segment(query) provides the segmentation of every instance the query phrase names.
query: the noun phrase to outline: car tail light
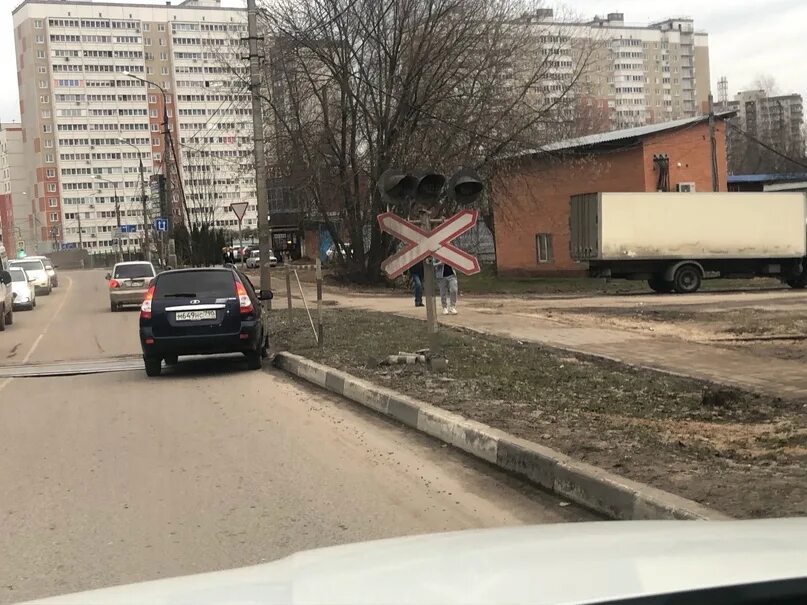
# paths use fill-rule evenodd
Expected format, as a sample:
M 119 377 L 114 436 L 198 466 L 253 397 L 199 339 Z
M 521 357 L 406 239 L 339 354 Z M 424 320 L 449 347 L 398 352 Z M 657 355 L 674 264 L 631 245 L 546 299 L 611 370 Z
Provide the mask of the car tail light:
M 110 279 L 109 282 L 109 288 L 112 289 L 118 288 L 120 285 L 120 284 L 117 280 L 113 279 Z
M 239 301 L 240 313 L 244 315 L 250 314 L 254 312 L 254 308 L 245 288 L 241 282 L 237 281 L 235 282 L 236 288 L 236 293 L 238 297 Z
M 150 320 L 152 317 L 152 300 L 154 296 L 155 286 L 152 285 L 148 290 L 146 294 L 143 302 L 141 305 L 141 309 L 140 318 L 143 319 Z

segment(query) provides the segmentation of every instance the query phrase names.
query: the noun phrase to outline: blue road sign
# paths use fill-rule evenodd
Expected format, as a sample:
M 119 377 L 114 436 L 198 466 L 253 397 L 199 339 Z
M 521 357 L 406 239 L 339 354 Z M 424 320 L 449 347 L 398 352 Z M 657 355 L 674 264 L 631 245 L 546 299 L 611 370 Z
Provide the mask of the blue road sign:
M 121 225 L 121 233 L 133 233 L 137 232 L 136 225 Z
M 154 226 L 157 231 L 167 231 L 168 227 L 168 223 L 167 219 L 163 218 L 157 218 L 154 222 Z

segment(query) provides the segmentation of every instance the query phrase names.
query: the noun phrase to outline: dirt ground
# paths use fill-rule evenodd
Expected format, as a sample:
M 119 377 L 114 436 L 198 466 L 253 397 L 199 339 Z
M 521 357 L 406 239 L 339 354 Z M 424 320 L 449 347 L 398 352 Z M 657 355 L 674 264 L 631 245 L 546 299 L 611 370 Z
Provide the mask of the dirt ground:
M 419 365 L 378 366 L 376 360 L 401 351 L 412 352 L 425 347 L 424 323 L 388 314 L 328 308 L 324 316 L 325 345 L 317 349 L 306 317 L 299 311 L 290 327 L 285 312 L 278 312 L 274 323 L 275 347 L 296 352 L 482 422 L 567 453 L 576 458 L 681 495 L 739 517 L 807 515 L 807 402 L 774 398 L 731 389 L 716 389 L 698 381 L 630 368 L 617 364 L 563 353 L 536 345 L 449 328 L 441 328 L 441 347 L 450 364 L 446 371 L 435 375 Z
M 600 326 L 605 325 L 645 333 L 650 332 L 747 352 L 760 357 L 772 357 L 795 360 L 807 360 L 807 309 L 797 308 L 773 308 L 763 305 L 728 308 L 720 306 L 707 306 L 667 307 L 638 305 L 631 308 L 580 308 L 545 311 L 546 316 L 576 324 L 595 325 Z

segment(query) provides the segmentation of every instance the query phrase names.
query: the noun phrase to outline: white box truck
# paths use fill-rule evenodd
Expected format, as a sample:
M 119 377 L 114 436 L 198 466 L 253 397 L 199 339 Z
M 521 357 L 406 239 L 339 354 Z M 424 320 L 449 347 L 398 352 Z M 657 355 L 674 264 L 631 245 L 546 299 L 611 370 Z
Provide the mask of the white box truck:
M 804 288 L 807 283 L 807 198 L 804 193 L 652 193 L 598 193 L 572 196 L 570 217 L 571 255 L 576 262 L 588 262 L 591 276 L 643 280 L 656 292 L 692 293 L 699 289 L 704 277 L 738 277 L 775 276 L 795 288 Z

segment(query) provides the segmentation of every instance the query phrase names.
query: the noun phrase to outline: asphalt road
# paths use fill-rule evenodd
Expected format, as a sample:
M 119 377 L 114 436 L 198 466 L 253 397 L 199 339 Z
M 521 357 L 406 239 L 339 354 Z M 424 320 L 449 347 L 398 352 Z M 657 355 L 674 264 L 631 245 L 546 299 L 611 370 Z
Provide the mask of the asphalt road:
M 156 379 L 148 379 L 142 370 L 100 374 L 0 380 L 0 603 L 118 584 L 265 562 L 307 548 L 410 534 L 493 526 L 584 520 L 592 516 L 440 444 L 349 404 L 297 383 L 275 370 L 247 371 L 241 358 L 189 361 Z M 62 273 L 61 287 L 48 297 L 40 297 L 37 311 L 15 313 L 15 324 L 0 336 L 0 364 L 99 359 L 138 354 L 137 311 L 110 313 L 103 271 Z

